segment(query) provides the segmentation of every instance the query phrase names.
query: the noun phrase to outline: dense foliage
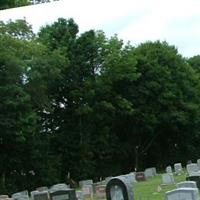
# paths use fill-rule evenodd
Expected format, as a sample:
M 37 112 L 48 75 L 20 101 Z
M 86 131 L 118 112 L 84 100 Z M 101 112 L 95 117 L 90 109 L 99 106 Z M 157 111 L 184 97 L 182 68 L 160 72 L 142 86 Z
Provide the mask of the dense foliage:
M 29 25 L 23 20 L 7 23 L 0 22 L 0 131 L 0 192 L 13 192 L 24 189 L 33 189 L 38 186 L 70 181 L 69 176 L 76 181 L 86 178 L 97 180 L 102 177 L 115 175 L 154 166 L 160 169 L 175 162 L 185 162 L 199 158 L 200 150 L 198 143 L 200 138 L 200 106 L 200 57 L 198 56 L 188 59 L 182 57 L 174 46 L 170 46 L 167 42 L 147 42 L 135 47 L 129 44 L 125 44 L 115 36 L 108 38 L 100 31 L 92 30 L 79 34 L 78 25 L 72 20 L 59 19 L 54 24 L 43 27 L 38 34 L 34 35 Z

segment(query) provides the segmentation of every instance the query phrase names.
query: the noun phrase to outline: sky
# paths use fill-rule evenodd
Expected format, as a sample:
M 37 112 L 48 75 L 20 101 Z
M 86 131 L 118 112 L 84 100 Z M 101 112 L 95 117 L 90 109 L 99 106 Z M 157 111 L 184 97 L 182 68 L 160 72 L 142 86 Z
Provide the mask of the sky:
M 5 10 L 0 10 L 0 20 L 6 21 L 25 18 L 32 26 L 34 31 L 37 32 L 41 26 L 52 23 L 60 17 L 67 18 L 65 19 L 73 18 L 79 27 L 80 33 L 92 29 L 104 31 L 107 37 L 111 37 L 115 34 L 126 42 L 130 41 L 132 45 L 136 46 L 143 42 L 160 40 L 161 41 L 167 41 L 170 45 L 174 45 L 178 49 L 179 53 L 185 57 L 191 57 L 200 54 L 200 0 L 127 0 L 61 0 L 59 1 Z

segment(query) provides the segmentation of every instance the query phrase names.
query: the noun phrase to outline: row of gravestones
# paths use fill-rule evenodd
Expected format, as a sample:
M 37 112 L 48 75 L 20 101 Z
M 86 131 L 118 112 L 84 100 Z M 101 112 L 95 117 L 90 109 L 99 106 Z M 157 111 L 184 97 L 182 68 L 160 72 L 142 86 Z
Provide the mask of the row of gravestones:
M 106 196 L 106 186 L 110 180 L 113 180 L 113 177 L 107 177 L 106 179 L 100 182 L 95 183 L 94 184 L 92 180 L 84 180 L 79 182 L 79 185 L 81 189 L 80 191 L 76 191 L 65 184 L 58 184 L 54 185 L 48 189 L 47 187 L 42 187 L 38 188 L 34 191 L 30 192 L 31 199 L 36 200 L 63 200 L 68 199 L 73 200 L 74 198 L 79 200 L 85 198 L 93 198 L 94 194 L 96 198 L 105 198 Z M 147 177 L 152 177 L 156 175 L 156 169 L 154 168 L 148 168 L 143 172 L 132 172 L 128 174 L 117 176 L 124 180 L 130 185 L 131 185 L 135 182 L 139 181 L 146 180 Z M 10 198 L 6 195 L 0 195 L 0 200 L 29 200 L 29 194 L 27 190 L 19 192 L 13 194 L 11 198 Z M 113 188 L 112 191 L 116 191 Z
M 199 160 L 198 158 L 197 163 L 190 163 L 186 165 L 187 172 L 189 176 L 196 175 L 200 175 L 200 158 Z M 174 170 L 176 175 L 178 175 L 182 174 L 183 170 L 182 165 L 181 163 L 175 163 L 174 166 Z M 171 166 L 167 166 L 166 169 L 166 173 L 172 173 L 172 168 Z

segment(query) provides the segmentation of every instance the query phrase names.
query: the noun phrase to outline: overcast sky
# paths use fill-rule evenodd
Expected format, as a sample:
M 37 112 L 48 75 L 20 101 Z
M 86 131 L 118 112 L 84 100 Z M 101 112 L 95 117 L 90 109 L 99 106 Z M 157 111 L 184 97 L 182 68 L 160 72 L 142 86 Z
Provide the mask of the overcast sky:
M 60 1 L 31 6 L 29 6 L 0 11 L 0 20 L 4 20 L 24 18 L 32 25 L 35 32 L 38 31 L 40 26 L 54 22 L 58 17 L 70 18 L 74 18 L 75 21 L 79 26 L 80 33 L 90 29 L 103 30 L 106 34 L 109 37 L 115 34 L 125 41 L 130 41 L 134 46 L 146 41 L 164 40 L 178 48 L 180 54 L 186 57 L 190 57 L 195 55 L 200 54 L 200 0 L 128 0 L 60 0 Z

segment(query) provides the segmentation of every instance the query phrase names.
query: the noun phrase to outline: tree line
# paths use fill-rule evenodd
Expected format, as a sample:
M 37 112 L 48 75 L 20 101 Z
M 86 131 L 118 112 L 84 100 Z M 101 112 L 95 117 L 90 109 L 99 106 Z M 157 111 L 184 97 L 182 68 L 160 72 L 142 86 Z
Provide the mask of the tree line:
M 41 28 L 38 33 L 34 34 L 29 24 L 23 20 L 11 21 L 7 23 L 0 22 L 0 154 L 1 161 L 0 168 L 0 193 L 6 192 L 10 193 L 25 189 L 33 189 L 39 186 L 45 185 L 49 186 L 55 183 L 90 178 L 97 180 L 101 177 L 112 176 L 136 170 L 142 170 L 147 167 L 155 167 L 162 170 L 166 165 L 178 162 L 185 163 L 189 160 L 200 158 L 200 132 L 200 56 L 185 58 L 179 54 L 176 48 L 166 42 L 159 41 L 142 43 L 136 47 L 129 43 L 125 43 L 115 35 L 109 38 L 101 31 L 90 30 L 80 34 L 78 26 L 73 19 L 59 19 L 52 24 Z

